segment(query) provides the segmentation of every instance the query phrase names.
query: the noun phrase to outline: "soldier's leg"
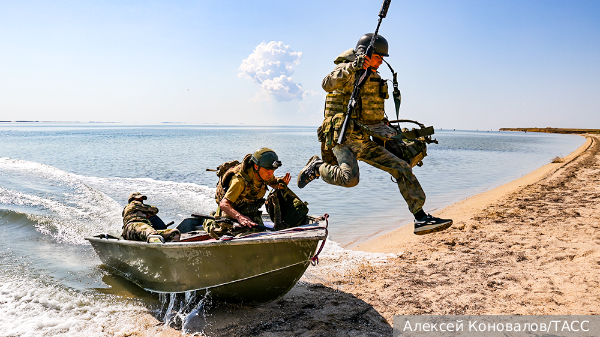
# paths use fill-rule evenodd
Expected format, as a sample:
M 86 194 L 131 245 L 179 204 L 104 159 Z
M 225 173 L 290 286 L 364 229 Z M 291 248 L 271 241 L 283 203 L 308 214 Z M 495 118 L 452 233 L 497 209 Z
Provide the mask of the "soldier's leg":
M 122 235 L 126 240 L 147 241 L 147 237 L 151 235 L 156 234 L 157 231 L 150 225 L 142 222 L 133 222 L 135 223 L 130 223 L 125 226 L 123 230 Z
M 342 145 L 338 145 L 333 148 L 333 152 L 339 165 L 331 165 L 323 162 L 319 168 L 319 175 L 324 181 L 330 184 L 346 187 L 355 187 L 359 182 L 359 168 L 356 155 L 355 155 L 351 146 L 346 144 Z
M 406 201 L 409 209 L 415 217 L 414 228 L 414 234 L 419 235 L 432 233 L 444 230 L 450 227 L 453 222 L 451 219 L 442 219 L 434 217 L 425 213 L 422 208 L 425 201 L 425 194 L 417 179 L 414 175 L 409 165 L 405 162 L 374 142 L 369 140 L 364 140 L 354 146 L 357 150 L 357 158 L 389 173 L 396 179 L 400 192 Z
M 207 219 L 203 223 L 203 228 L 211 237 L 215 239 L 219 239 L 223 235 L 228 233 L 231 228 L 228 226 L 221 226 L 221 224 L 226 225 L 222 223 L 216 223 L 215 220 Z M 216 211 L 210 214 L 216 218 L 220 218 L 222 214 L 220 207 L 218 206 Z
M 167 229 L 165 230 L 160 230 L 156 231 L 156 234 L 161 235 L 167 242 L 174 241 L 179 241 L 180 237 L 180 231 L 177 229 Z
M 370 140 L 361 140 L 359 141 L 353 141 L 351 144 L 356 150 L 358 160 L 363 161 L 373 166 L 389 173 L 396 179 L 399 190 L 406 202 L 411 213 L 415 214 L 422 210 L 426 198 L 425 193 L 409 165 L 404 161 L 385 149 L 385 148 Z

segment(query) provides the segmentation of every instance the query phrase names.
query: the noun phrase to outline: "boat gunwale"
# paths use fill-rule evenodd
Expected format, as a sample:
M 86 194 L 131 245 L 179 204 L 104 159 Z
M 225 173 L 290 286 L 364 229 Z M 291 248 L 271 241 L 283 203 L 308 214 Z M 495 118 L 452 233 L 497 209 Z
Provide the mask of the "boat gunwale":
M 254 237 L 250 237 L 234 238 L 230 240 L 207 240 L 201 241 L 179 242 L 151 243 L 140 241 L 128 240 L 121 238 L 105 238 L 94 236 L 84 238 L 91 243 L 93 242 L 115 244 L 129 246 L 149 248 L 171 249 L 228 245 L 236 245 L 263 244 L 269 242 L 279 242 L 283 243 L 288 242 L 324 240 L 327 236 L 326 227 L 318 226 L 312 226 L 300 231 L 273 232 Z M 323 233 L 315 233 L 315 231 L 326 231 Z

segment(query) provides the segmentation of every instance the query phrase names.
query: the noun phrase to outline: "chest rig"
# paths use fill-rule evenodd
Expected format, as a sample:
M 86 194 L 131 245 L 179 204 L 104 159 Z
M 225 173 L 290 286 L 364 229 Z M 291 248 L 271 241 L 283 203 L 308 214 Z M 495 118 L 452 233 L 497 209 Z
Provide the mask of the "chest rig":
M 382 79 L 377 73 L 373 73 L 370 77 L 362 89 L 358 109 L 355 109 L 353 117 L 363 123 L 370 124 L 379 122 L 385 117 L 384 106 L 384 101 L 389 98 L 387 81 Z M 327 94 L 325 108 L 325 117 L 331 117 L 340 113 L 345 114 L 353 86 L 354 81 L 349 81 L 349 85 L 341 90 L 337 90 Z
M 385 117 L 384 101 L 389 98 L 387 81 L 381 78 L 378 73 L 373 73 L 365 84 L 362 89 L 357 108 L 354 109 L 352 118 L 354 122 L 348 128 L 347 132 L 350 134 L 364 130 L 368 134 L 372 134 L 371 129 L 367 126 L 380 124 Z M 325 118 L 321 126 L 318 131 L 319 139 L 323 144 L 325 150 L 332 149 L 338 139 L 340 130 L 344 121 L 349 101 L 354 84 L 355 74 L 351 79 L 344 87 L 327 94 L 324 113 Z

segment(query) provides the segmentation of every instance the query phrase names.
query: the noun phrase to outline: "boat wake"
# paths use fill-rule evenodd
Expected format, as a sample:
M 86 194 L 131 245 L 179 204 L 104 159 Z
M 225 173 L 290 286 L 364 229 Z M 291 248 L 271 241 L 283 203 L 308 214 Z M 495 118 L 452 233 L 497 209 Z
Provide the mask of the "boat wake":
M 161 216 L 165 222 L 173 221 L 177 223 L 194 212 L 210 213 L 216 206 L 213 198 L 215 189 L 191 183 L 181 183 L 166 181 L 159 181 L 147 178 L 91 177 L 73 174 L 48 165 L 27 161 L 0 157 L 0 209 L 10 210 L 24 214 L 31 220 L 38 231 L 53 238 L 59 242 L 74 244 L 86 244 L 84 237 L 100 232 L 120 235 L 122 224 L 121 212 L 130 193 L 136 191 L 146 194 L 149 198 L 149 203 L 159 207 Z

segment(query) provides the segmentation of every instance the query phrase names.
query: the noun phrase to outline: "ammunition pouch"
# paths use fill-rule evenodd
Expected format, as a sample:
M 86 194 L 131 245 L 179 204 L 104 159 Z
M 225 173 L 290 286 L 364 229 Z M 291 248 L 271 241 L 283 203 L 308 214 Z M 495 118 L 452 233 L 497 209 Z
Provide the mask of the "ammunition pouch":
M 329 150 L 335 146 L 340 132 L 345 119 L 345 113 L 338 113 L 332 116 L 327 116 L 324 120 L 320 128 L 317 130 L 319 139 L 320 142 L 325 144 L 325 148 Z M 353 133 L 353 123 L 350 122 L 348 125 L 347 134 Z
M 331 165 L 338 165 L 337 160 L 331 148 L 332 147 L 328 148 L 326 146 L 327 136 L 323 131 L 323 125 L 322 125 L 318 127 L 317 131 L 318 139 L 321 145 L 321 157 L 324 162 Z
M 308 213 L 308 203 L 304 202 L 292 191 L 287 187 L 280 189 L 273 189 L 267 197 L 266 205 L 267 211 L 271 219 L 275 225 L 274 229 L 279 230 L 299 226 L 306 223 L 306 217 Z

